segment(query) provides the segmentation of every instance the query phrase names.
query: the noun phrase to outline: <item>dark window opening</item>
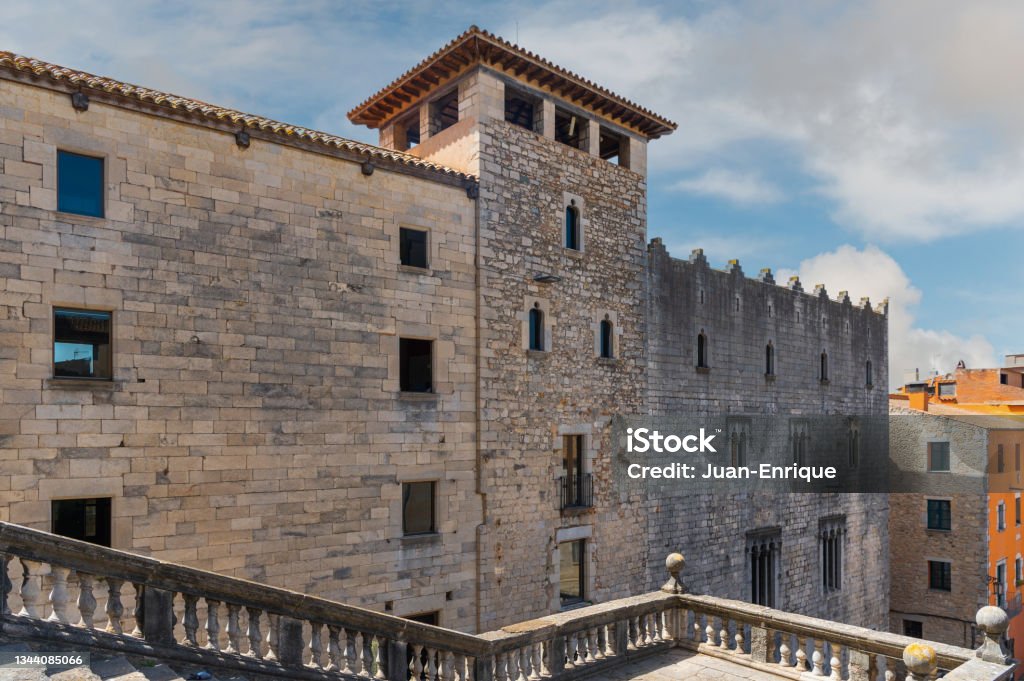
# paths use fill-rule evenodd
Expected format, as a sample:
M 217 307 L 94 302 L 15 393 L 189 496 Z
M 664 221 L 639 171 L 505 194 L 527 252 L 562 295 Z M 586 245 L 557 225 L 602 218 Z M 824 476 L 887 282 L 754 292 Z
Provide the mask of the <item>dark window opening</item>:
M 856 469 L 859 465 L 860 443 L 860 434 L 858 428 L 852 428 L 848 435 L 848 464 L 851 469 Z
M 614 163 L 623 167 L 629 167 L 628 158 L 628 139 L 623 136 L 604 127 L 600 127 L 599 132 L 600 136 L 599 141 L 599 154 L 602 159 Z
M 544 323 L 544 313 L 536 303 L 535 306 L 529 310 L 529 349 L 536 351 L 543 351 L 545 348 L 544 338 L 545 334 Z
M 927 500 L 927 529 L 932 530 L 936 530 L 947 531 L 951 530 L 951 502 L 948 500 Z
M 428 625 L 439 626 L 439 618 L 440 614 L 438 610 L 432 612 L 428 612 L 406 615 L 404 619 Z
M 792 446 L 793 462 L 800 466 L 805 464 L 809 439 L 806 430 L 802 427 L 797 427 L 792 433 Z
M 584 447 L 584 436 L 580 434 L 563 435 L 562 473 L 561 484 L 561 509 L 592 506 L 592 491 L 591 476 L 585 472 L 584 461 L 585 454 Z
M 613 358 L 614 354 L 613 341 L 613 323 L 606 317 L 600 324 L 600 356 L 603 358 Z
M 536 99 L 514 89 L 506 87 L 505 92 L 505 121 L 532 131 L 538 130 L 538 112 L 541 106 Z
M 1004 448 L 1002 444 L 997 444 L 997 472 L 1002 474 L 1005 470 Z
M 928 561 L 929 577 L 929 588 L 942 591 L 951 591 L 951 563 L 944 561 Z
M 402 503 L 403 535 L 431 534 L 436 532 L 435 515 L 435 482 L 430 481 L 426 482 L 410 482 L 402 484 Z
M 571 200 L 569 205 L 565 208 L 565 247 L 574 250 L 581 250 L 580 210 L 575 204 L 575 200 Z
M 1020 526 L 1021 524 L 1021 499 L 1018 495 L 1015 499 L 1015 525 Z
M 736 431 L 731 434 L 730 441 L 730 464 L 735 467 L 740 466 L 746 466 L 747 442 L 747 436 L 745 432 Z
M 708 368 L 707 345 L 707 336 L 702 332 L 698 334 L 697 341 L 697 361 L 696 366 L 699 368 Z
M 826 352 L 822 352 L 820 356 L 820 380 L 823 382 L 828 381 L 828 357 Z
M 1007 385 L 1008 383 L 1008 375 L 1004 373 L 1000 373 L 1000 384 Z
M 57 211 L 96 217 L 104 217 L 104 159 L 61 151 L 57 151 Z
M 412 267 L 426 269 L 428 265 L 427 245 L 428 235 L 426 231 L 402 227 L 400 231 L 400 259 L 402 265 Z
M 400 364 L 400 390 L 404 392 L 432 392 L 432 341 L 419 339 L 399 338 Z
M 578 149 L 582 148 L 585 134 L 582 129 L 588 126 L 589 122 L 585 119 L 562 109 L 556 108 L 555 113 L 555 139 L 559 142 Z
M 420 117 L 419 108 L 410 115 L 404 119 L 396 123 L 395 136 L 396 148 L 400 151 L 405 151 L 415 147 L 421 142 L 420 125 Z
M 865 365 L 865 381 L 867 386 L 873 386 L 873 370 L 872 361 L 868 360 Z
M 585 598 L 585 540 L 578 540 L 559 544 L 559 566 L 560 602 L 563 607 L 584 602 Z
M 780 539 L 778 532 L 769 534 L 759 534 L 748 536 L 748 545 L 747 550 L 750 568 L 751 602 L 755 604 L 770 607 L 776 607 L 779 561 Z
M 94 498 L 87 499 L 55 500 L 51 502 L 52 533 L 107 547 L 111 547 L 111 498 Z
M 111 340 L 111 313 L 57 308 L 54 311 L 54 336 L 53 355 L 54 377 L 100 379 L 109 380 L 112 376 Z
M 956 382 L 949 382 L 947 383 L 940 383 L 938 386 L 938 397 L 956 397 Z
M 821 552 L 822 584 L 825 593 L 840 590 L 842 586 L 843 538 L 845 532 L 845 519 L 831 519 L 820 522 L 819 531 L 819 544 Z
M 459 120 L 458 99 L 458 91 L 454 90 L 448 94 L 441 97 L 430 104 L 430 134 L 434 135 L 454 125 Z
M 923 626 L 922 622 L 917 621 L 903 620 L 903 633 L 905 636 L 922 639 L 923 637 Z
M 773 345 L 770 343 L 766 345 L 765 356 L 765 374 L 772 377 L 775 373 L 775 366 L 774 349 Z
M 949 442 L 930 442 L 928 445 L 928 470 L 931 472 L 950 472 L 950 451 Z

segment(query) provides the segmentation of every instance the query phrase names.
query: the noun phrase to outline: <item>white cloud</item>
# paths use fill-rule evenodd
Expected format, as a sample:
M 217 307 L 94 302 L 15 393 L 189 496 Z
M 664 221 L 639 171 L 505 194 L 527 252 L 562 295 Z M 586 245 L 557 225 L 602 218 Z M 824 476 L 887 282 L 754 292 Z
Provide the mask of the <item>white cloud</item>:
M 784 281 L 798 273 L 806 289 L 821 282 L 834 297 L 840 290 L 847 290 L 854 301 L 865 295 L 876 305 L 888 296 L 890 302 L 889 319 L 890 386 L 894 387 L 902 383 L 907 373 L 919 368 L 923 373 L 936 370 L 942 373 L 951 371 L 961 358 L 970 367 L 996 366 L 994 347 L 982 336 L 960 337 L 948 332 L 921 328 L 915 324 L 915 310 L 922 298 L 922 291 L 915 287 L 897 262 L 885 252 L 873 245 L 860 250 L 845 244 L 834 251 L 820 254 L 801 262 L 797 272 L 781 270 L 776 275 L 777 280 Z
M 702 196 L 719 198 L 743 205 L 765 204 L 776 203 L 783 200 L 784 196 L 780 189 L 753 173 L 743 173 L 722 169 L 712 169 L 698 176 L 684 179 L 672 184 L 670 189 Z

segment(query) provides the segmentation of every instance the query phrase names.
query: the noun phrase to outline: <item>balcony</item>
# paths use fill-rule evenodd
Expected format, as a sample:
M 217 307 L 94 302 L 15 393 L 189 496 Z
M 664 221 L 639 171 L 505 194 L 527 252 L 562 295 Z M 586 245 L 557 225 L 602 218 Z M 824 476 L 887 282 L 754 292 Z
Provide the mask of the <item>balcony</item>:
M 731 681 L 820 680 L 873 681 L 925 681 L 942 672 L 946 681 L 1008 681 L 1014 670 L 999 642 L 1009 626 L 1005 611 L 990 606 L 979 611 L 977 621 L 985 641 L 977 651 L 811 618 L 738 601 L 687 593 L 679 579 L 684 560 L 677 553 L 669 557 L 670 578 L 660 591 L 555 614 L 478 635 L 465 634 L 311 596 L 130 554 L 0 522 L 0 566 L 9 578 L 0 580 L 0 632 L 4 643 L 61 652 L 74 650 L 128 656 L 146 666 L 185 667 L 200 665 L 220 677 L 244 675 L 315 681 L 573 681 L 585 677 L 610 681 L 715 678 Z
M 591 508 L 593 504 L 593 490 L 592 473 L 566 475 L 555 479 L 559 490 L 560 510 L 568 511 Z

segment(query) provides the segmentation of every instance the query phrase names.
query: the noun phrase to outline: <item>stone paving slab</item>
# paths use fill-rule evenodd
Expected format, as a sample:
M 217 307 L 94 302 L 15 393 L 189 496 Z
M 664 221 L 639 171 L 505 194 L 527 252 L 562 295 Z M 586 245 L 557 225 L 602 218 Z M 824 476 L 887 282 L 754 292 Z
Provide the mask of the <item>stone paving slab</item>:
M 605 673 L 598 673 L 588 677 L 588 681 L 757 681 L 779 681 L 780 677 L 722 659 L 703 655 L 689 650 L 673 649 L 609 671 Z

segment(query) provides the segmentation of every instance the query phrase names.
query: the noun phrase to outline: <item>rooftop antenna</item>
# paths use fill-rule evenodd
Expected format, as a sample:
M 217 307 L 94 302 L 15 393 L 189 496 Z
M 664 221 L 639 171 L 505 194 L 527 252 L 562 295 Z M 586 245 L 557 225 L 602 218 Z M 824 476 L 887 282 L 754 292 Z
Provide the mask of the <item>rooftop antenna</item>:
M 519 42 L 519 22 L 517 21 L 515 22 L 516 32 L 516 39 L 515 41 L 518 46 Z

